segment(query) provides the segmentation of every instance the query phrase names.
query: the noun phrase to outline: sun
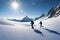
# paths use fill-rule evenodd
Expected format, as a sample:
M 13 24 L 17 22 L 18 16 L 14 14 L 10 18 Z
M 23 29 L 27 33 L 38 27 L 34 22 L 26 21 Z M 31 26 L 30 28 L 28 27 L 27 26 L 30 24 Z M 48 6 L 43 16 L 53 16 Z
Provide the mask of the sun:
M 11 4 L 12 8 L 16 10 L 17 9 L 19 8 L 19 4 L 16 2 L 12 2 Z

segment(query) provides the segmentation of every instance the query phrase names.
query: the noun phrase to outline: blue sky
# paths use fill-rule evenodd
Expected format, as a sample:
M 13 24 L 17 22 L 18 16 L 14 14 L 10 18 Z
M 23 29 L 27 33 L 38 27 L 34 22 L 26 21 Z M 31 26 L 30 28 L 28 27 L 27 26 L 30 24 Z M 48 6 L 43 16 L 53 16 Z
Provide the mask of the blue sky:
M 60 3 L 60 0 L 17 0 L 15 1 L 19 4 L 19 8 L 16 10 L 13 9 L 10 4 L 13 3 L 11 2 L 15 0 L 0 0 L 0 17 L 5 18 L 18 18 L 26 16 L 33 17 L 39 16 L 44 13 L 48 13 L 48 12 L 51 8 L 55 6 L 59 3 Z

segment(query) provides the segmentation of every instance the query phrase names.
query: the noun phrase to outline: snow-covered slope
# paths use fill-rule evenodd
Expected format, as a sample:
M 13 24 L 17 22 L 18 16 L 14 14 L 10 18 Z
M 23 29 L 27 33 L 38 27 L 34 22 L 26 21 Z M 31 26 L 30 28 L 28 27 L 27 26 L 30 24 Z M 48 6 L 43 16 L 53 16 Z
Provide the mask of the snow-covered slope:
M 60 16 L 56 18 L 51 18 L 43 21 L 43 25 L 47 27 L 48 25 L 48 28 L 50 24 L 51 27 L 49 28 L 54 28 L 52 27 L 57 28 L 60 26 Z
M 48 18 L 56 17 L 60 15 L 60 2 L 59 4 L 51 8 L 48 12 L 48 15 L 47 13 Z
M 52 18 L 44 20 L 40 19 L 36 21 L 35 22 L 35 26 L 36 24 L 38 28 L 39 26 L 39 22 L 42 21 L 43 23 L 44 28 L 43 28 L 39 30 L 43 32 L 45 36 L 44 40 L 60 40 L 60 16 L 59 16 L 55 18 Z M 43 31 L 43 29 L 44 29 L 44 30 Z
M 0 25 L 0 40 L 60 40 L 60 26 L 59 28 L 60 24 L 60 18 L 59 20 L 60 16 L 58 17 L 44 20 L 42 19 L 36 20 L 34 25 L 34 29 L 32 29 L 30 25 L 31 25 L 30 22 L 23 22 L 17 23 L 19 22 L 15 23 L 17 22 L 10 22 L 16 24 L 11 26 L 9 25 Z M 41 28 L 40 29 L 39 21 L 41 20 L 43 22 L 43 26 L 45 27 Z

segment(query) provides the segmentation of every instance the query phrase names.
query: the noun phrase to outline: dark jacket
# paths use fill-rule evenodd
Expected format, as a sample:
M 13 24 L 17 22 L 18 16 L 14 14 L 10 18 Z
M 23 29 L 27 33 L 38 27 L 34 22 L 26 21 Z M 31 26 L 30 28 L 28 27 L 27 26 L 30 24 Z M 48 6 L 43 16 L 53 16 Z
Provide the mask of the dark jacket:
M 31 20 L 31 24 L 34 24 L 33 20 L 32 22 Z
M 40 24 L 42 24 L 42 21 L 40 21 Z

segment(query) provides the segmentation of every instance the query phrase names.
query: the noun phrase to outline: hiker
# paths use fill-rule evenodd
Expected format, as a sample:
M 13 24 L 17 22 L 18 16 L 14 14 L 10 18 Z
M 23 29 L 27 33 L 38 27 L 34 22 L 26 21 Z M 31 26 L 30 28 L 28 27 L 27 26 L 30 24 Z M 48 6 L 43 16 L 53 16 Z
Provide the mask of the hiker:
M 34 21 L 31 21 L 32 30 L 33 28 L 34 30 L 33 24 L 34 26 Z
M 44 26 L 42 26 L 42 21 L 40 21 L 39 25 L 40 23 L 40 28 Z

